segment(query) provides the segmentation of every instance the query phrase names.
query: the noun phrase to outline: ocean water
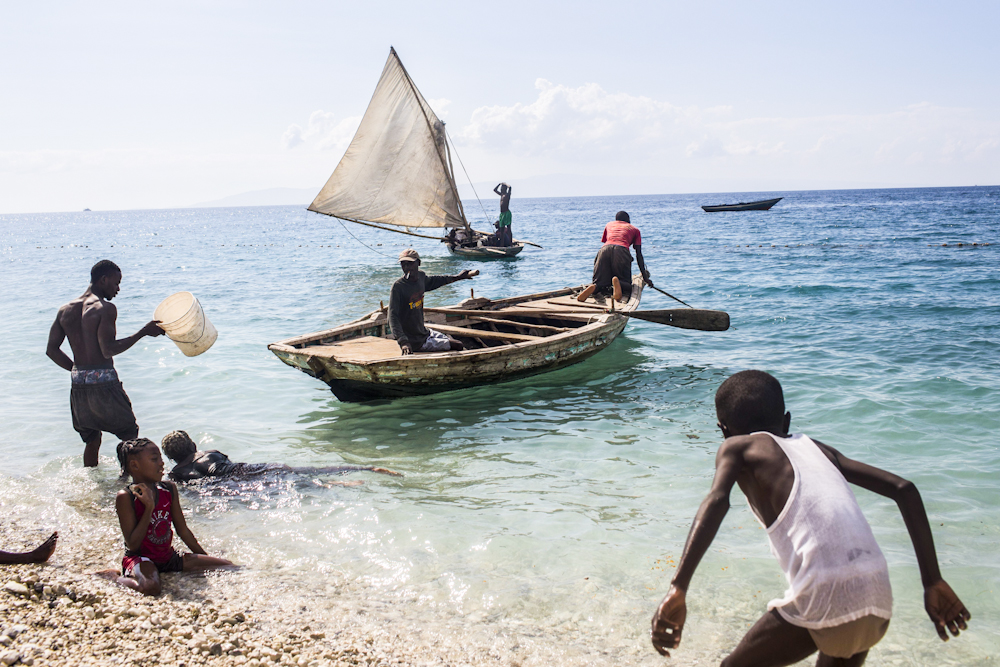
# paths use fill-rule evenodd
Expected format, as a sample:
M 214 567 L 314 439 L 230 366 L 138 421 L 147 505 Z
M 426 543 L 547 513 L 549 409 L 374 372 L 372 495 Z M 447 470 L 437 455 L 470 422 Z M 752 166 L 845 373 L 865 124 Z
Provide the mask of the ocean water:
M 220 334 L 217 344 L 205 355 L 187 359 L 167 338 L 145 339 L 115 360 L 144 434 L 156 440 L 175 428 L 239 461 L 281 461 L 293 465 L 372 464 L 402 471 L 403 479 L 361 472 L 362 487 L 328 487 L 295 475 L 241 486 L 193 485 L 181 498 L 190 524 L 205 547 L 248 566 L 245 571 L 211 580 L 275 610 L 304 609 L 332 623 L 350 609 L 359 627 L 392 627 L 417 643 L 507 664 L 662 664 L 648 642 L 648 621 L 669 583 L 692 518 L 710 483 L 720 435 L 715 426 L 713 393 L 728 375 L 748 367 L 769 370 L 783 382 L 793 428 L 916 482 L 929 512 L 943 574 L 973 613 L 970 631 L 943 645 L 923 611 L 918 572 L 907 532 L 893 503 L 862 490 L 855 492 L 890 563 L 896 612 L 888 634 L 868 658 L 871 665 L 993 665 L 1000 650 L 1000 455 L 996 434 L 1000 428 L 1000 187 L 935 189 L 789 192 L 773 211 L 705 215 L 698 205 L 764 198 L 771 193 L 513 200 L 515 237 L 539 242 L 514 261 L 477 263 L 450 258 L 441 243 L 413 238 L 429 274 L 480 268 L 482 276 L 429 293 L 427 305 L 445 305 L 469 295 L 503 297 L 588 282 L 603 226 L 619 208 L 628 210 L 643 234 L 643 250 L 656 285 L 697 307 L 726 310 L 733 322 L 727 333 L 692 332 L 633 320 L 612 347 L 574 367 L 509 383 L 375 404 L 340 404 L 323 384 L 281 363 L 265 347 L 272 341 L 337 325 L 379 306 L 399 272 L 395 259 L 409 237 L 352 226 L 294 207 L 270 207 L 0 215 L 0 275 L 8 301 L 0 321 L 0 520 L 61 531 L 56 562 L 73 568 L 114 567 L 122 555 L 112 499 L 118 486 L 113 437 L 106 435 L 99 469 L 81 470 L 82 444 L 70 425 L 68 374 L 45 358 L 46 335 L 58 306 L 84 291 L 92 263 L 110 257 L 124 269 L 118 324 L 120 336 L 141 328 L 162 298 L 180 289 L 195 292 Z M 684 641 L 670 664 L 712 664 L 726 654 L 785 586 L 764 535 L 735 488 L 731 510 L 692 583 Z M 676 303 L 647 289 L 642 306 L 667 309 Z M 477 201 L 465 205 L 486 229 Z

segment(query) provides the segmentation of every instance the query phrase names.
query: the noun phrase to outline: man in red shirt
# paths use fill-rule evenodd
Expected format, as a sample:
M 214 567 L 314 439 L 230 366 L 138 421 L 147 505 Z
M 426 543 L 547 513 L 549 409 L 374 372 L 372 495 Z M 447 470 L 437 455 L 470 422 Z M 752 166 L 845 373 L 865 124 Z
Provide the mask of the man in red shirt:
M 630 246 L 635 248 L 639 268 L 646 285 L 653 286 L 649 271 L 646 269 L 641 249 L 641 237 L 640 230 L 631 224 L 628 213 L 620 210 L 613 220 L 606 225 L 602 238 L 604 245 L 599 251 L 594 261 L 593 283 L 577 296 L 579 301 L 583 301 L 597 291 L 603 294 L 611 293 L 616 301 L 623 297 L 628 298 L 631 293 L 631 266 L 633 259 L 629 250 Z

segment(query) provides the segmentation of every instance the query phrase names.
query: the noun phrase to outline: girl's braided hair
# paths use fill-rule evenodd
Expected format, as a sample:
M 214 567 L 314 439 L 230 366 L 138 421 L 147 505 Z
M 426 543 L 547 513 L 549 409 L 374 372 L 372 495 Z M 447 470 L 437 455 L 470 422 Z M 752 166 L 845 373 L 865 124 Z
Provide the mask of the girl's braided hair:
M 129 474 L 127 470 L 127 465 L 130 458 L 149 445 L 156 445 L 149 438 L 137 438 L 135 439 L 121 441 L 117 446 L 117 456 L 121 469 L 121 476 L 126 478 Z

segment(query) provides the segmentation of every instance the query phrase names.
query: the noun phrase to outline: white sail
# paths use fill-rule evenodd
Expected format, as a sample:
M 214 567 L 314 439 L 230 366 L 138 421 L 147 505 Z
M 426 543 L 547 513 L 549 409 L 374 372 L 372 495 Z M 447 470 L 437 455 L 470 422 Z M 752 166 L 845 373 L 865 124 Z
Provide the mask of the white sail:
M 392 49 L 372 98 L 354 138 L 332 175 L 309 207 L 313 211 L 347 219 L 410 227 L 460 227 L 466 224 L 452 173 L 443 124 L 436 116 L 405 71 L 395 51 Z

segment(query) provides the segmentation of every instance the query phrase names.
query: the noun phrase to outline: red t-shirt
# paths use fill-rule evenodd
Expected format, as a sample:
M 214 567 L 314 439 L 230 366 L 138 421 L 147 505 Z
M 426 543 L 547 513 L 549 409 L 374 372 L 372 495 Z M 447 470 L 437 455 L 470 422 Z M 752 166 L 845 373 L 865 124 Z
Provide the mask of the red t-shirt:
M 641 236 L 640 231 L 637 227 L 622 221 L 614 220 L 606 224 L 602 238 L 602 242 L 618 245 L 627 249 L 631 246 L 637 247 L 641 246 Z

